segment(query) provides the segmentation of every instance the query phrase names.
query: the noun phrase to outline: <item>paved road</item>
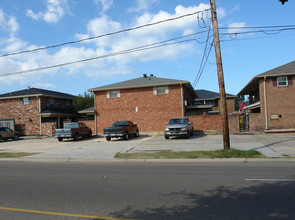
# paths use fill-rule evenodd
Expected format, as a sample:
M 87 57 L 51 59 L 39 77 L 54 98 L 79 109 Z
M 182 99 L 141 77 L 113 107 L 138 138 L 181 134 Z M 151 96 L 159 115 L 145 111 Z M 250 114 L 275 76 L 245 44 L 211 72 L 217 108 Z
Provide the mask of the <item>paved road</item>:
M 106 219 L 107 216 L 109 220 L 121 219 L 209 219 L 295 219 L 295 163 L 283 162 L 274 163 L 270 162 L 226 163 L 85 163 L 69 162 L 45 163 L 16 161 L 10 162 L 0 160 L 0 219 L 28 220 L 69 219 Z M 71 216 L 61 216 L 66 214 Z
M 132 138 L 127 141 L 117 139 L 107 142 L 103 137 L 94 137 L 90 139 L 84 139 L 77 142 L 69 139 L 59 143 L 56 138 L 46 138 L 42 139 L 29 137 L 25 137 L 23 140 L 15 141 L 2 141 L 0 144 L 0 152 L 29 152 L 40 153 L 26 158 L 37 159 L 58 159 L 67 160 L 71 159 L 104 160 L 114 160 L 114 155 L 119 152 L 128 152 L 132 153 L 139 152 L 177 151 L 213 150 L 223 149 L 222 135 L 216 135 L 194 136 L 189 139 L 171 138 L 173 139 L 166 140 L 161 136 L 148 136 L 142 135 L 138 138 Z M 258 133 L 254 135 L 230 135 L 231 144 L 231 148 L 234 148 L 244 150 L 255 149 L 269 157 L 283 157 L 287 155 L 295 158 L 295 134 L 266 134 Z

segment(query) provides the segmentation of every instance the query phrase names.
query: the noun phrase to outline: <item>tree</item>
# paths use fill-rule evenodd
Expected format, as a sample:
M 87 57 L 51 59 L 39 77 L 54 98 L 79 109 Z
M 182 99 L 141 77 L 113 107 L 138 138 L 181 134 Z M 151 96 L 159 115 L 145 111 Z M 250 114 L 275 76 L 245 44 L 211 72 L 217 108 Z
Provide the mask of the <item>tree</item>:
M 94 106 L 94 97 L 93 93 L 90 93 L 84 92 L 84 95 L 79 94 L 75 99 L 74 98 L 73 105 L 76 113 L 77 112 Z
M 279 0 L 282 4 L 283 6 L 285 2 L 288 2 L 288 0 Z

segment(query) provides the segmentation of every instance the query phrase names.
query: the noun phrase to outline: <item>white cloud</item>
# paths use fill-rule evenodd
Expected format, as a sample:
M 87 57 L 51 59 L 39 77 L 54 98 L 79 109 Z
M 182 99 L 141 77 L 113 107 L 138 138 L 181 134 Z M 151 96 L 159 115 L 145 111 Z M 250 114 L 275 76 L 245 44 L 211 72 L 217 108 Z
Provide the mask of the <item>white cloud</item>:
M 233 28 L 235 29 L 230 29 L 226 32 L 229 33 L 234 33 L 239 32 L 243 29 L 242 28 L 246 26 L 246 23 L 244 22 L 234 22 L 236 23 L 232 23 L 228 25 L 228 28 Z
M 0 29 L 6 32 L 8 32 L 12 35 L 13 35 L 19 30 L 19 26 L 17 21 L 15 17 L 11 16 L 6 16 L 3 11 L 4 10 L 0 9 Z
M 100 38 L 95 40 L 84 42 L 84 48 L 79 45 L 73 45 L 61 48 L 54 53 L 49 54 L 47 50 L 32 53 L 24 54 L 20 56 L 12 56 L 4 59 L 0 59 L 0 67 L 4 73 L 14 72 L 66 63 L 89 58 L 98 57 L 107 54 L 114 53 L 166 40 L 172 38 L 200 31 L 196 16 L 191 16 L 170 22 L 166 22 L 156 25 L 114 35 Z M 13 76 L 11 81 L 17 80 L 26 84 L 31 80 L 41 79 L 46 74 L 53 76 L 57 74 L 84 74 L 92 78 L 107 77 L 119 75 L 130 74 L 132 67 L 131 63 L 146 62 L 156 60 L 164 60 L 169 61 L 174 60 L 180 57 L 184 57 L 195 52 L 197 47 L 194 43 L 180 44 L 132 53 L 125 55 L 112 57 L 60 67 Z M 147 12 L 133 19 L 132 23 L 128 24 L 113 20 L 103 14 L 96 18 L 90 20 L 87 25 L 87 32 L 78 34 L 75 37 L 82 38 L 96 36 L 146 24 L 177 17 L 186 14 L 210 8 L 209 4 L 200 4 L 199 6 L 189 7 L 178 5 L 173 13 L 163 11 L 153 14 Z M 54 16 L 58 19 L 62 16 L 64 12 L 56 10 L 58 5 L 62 2 L 58 0 L 48 0 L 47 3 L 55 7 L 48 7 L 46 12 L 28 12 L 32 18 L 39 19 L 44 19 L 47 13 L 47 21 L 54 21 Z M 34 45 L 30 45 L 16 38 L 10 38 L 11 42 L 6 41 L 6 51 L 19 51 L 21 47 L 26 49 L 35 47 Z M 102 0 L 97 0 L 103 6 L 103 10 L 108 10 L 113 3 Z M 40 83 L 39 87 L 49 87 L 54 85 L 46 85 Z M 3 17 L 0 10 L 0 23 L 3 23 Z M 51 18 L 49 12 L 53 13 Z M 10 28 L 11 31 L 16 29 Z
M 38 83 L 34 83 L 33 82 L 32 87 L 39 88 L 56 89 L 58 88 L 57 85 L 51 83 L 47 83 L 37 82 Z
M 132 12 L 140 12 L 148 9 L 152 3 L 153 5 L 153 3 L 157 1 L 155 0 L 136 0 L 136 5 L 135 7 L 131 7 L 127 9 L 127 11 Z
M 95 3 L 98 5 L 102 7 L 102 12 L 104 13 L 110 9 L 113 4 L 113 0 L 95 0 Z
M 68 5 L 67 0 L 47 0 L 47 10 L 43 12 L 38 12 L 36 13 L 34 12 L 30 9 L 27 10 L 26 15 L 30 17 L 35 20 L 37 20 L 41 19 L 49 23 L 57 23 L 65 14 L 68 7 Z

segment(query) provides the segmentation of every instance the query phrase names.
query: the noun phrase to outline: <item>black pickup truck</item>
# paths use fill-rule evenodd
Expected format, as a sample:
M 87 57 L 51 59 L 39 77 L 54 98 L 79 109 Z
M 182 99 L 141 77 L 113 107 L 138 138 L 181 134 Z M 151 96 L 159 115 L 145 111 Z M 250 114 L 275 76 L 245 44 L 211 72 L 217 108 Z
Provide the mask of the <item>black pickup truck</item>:
M 139 131 L 137 125 L 130 121 L 115 121 L 112 126 L 113 127 L 108 127 L 104 128 L 104 131 L 103 136 L 105 136 L 107 141 L 110 141 L 112 137 L 118 138 L 119 137 L 123 138 L 124 140 L 128 140 L 131 134 L 132 135 L 138 138 L 139 134 Z

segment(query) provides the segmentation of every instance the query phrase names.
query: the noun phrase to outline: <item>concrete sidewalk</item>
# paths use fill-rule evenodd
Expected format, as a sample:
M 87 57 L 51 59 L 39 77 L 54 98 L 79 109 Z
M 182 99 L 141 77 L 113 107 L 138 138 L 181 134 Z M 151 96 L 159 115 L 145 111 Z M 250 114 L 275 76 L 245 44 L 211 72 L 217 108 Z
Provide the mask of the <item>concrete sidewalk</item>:
M 132 153 L 141 153 L 165 151 L 187 151 L 210 150 L 216 150 L 223 149 L 223 139 L 222 135 L 207 135 L 199 136 L 195 135 L 188 139 L 172 138 L 166 141 L 162 135 L 152 136 L 142 135 L 138 138 L 132 138 L 127 141 L 116 139 L 112 139 L 112 141 L 107 141 L 102 137 L 94 137 L 90 139 L 83 139 L 79 141 L 74 141 L 70 139 L 59 143 L 56 138 L 48 137 L 25 137 L 17 141 L 2 141 L 0 144 L 0 152 L 21 152 L 38 153 L 38 154 L 26 157 L 28 159 L 54 159 L 69 160 L 73 159 L 94 160 L 111 160 L 115 162 L 114 155 L 119 152 L 123 153 L 127 152 Z M 253 135 L 230 135 L 231 148 L 245 150 L 254 149 L 259 151 L 263 154 L 270 158 L 282 158 L 288 156 L 295 157 L 295 134 L 271 134 L 257 133 Z

